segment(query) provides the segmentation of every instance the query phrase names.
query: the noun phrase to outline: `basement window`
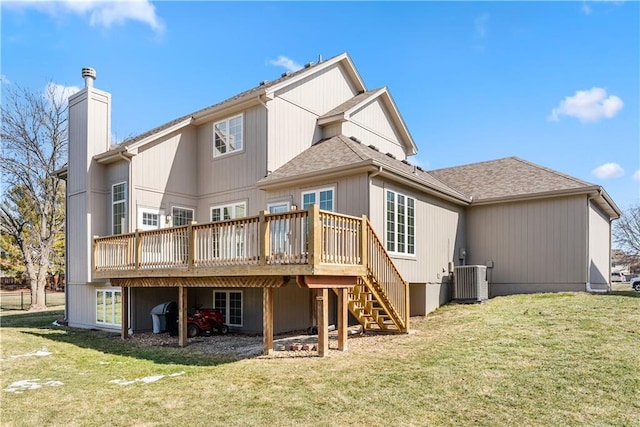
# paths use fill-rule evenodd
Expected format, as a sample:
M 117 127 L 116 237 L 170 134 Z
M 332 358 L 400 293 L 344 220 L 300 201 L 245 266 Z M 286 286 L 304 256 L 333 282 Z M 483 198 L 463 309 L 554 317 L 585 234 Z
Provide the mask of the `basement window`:
M 121 312 L 122 308 L 121 297 L 121 290 L 100 290 L 102 289 L 96 291 L 96 324 L 118 326 L 121 324 Z

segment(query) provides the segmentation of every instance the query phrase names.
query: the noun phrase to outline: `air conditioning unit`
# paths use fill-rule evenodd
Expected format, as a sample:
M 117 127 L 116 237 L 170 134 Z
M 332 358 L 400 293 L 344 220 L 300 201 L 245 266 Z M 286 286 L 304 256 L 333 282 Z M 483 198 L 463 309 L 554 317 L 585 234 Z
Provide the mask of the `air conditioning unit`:
M 461 302 L 479 302 L 488 300 L 489 294 L 488 290 L 487 267 L 483 265 L 468 265 L 466 266 L 456 266 L 454 270 L 453 300 Z

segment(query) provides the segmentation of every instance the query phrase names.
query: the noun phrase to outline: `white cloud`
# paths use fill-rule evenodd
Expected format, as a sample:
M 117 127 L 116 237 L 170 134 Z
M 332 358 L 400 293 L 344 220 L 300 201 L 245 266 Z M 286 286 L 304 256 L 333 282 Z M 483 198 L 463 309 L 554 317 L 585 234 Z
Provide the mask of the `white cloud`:
M 46 98 L 55 100 L 56 104 L 59 105 L 66 104 L 68 97 L 76 93 L 82 89 L 76 86 L 66 86 L 50 82 L 46 86 L 42 95 Z
M 487 34 L 487 26 L 490 16 L 488 13 L 484 13 L 475 18 L 475 31 L 477 35 L 481 38 L 485 38 Z
M 584 1 L 581 7 L 581 11 L 586 15 L 590 15 L 592 11 L 591 7 L 585 2 Z
M 606 90 L 598 87 L 594 87 L 588 90 L 580 90 L 576 92 L 574 96 L 565 97 L 556 108 L 553 109 L 547 120 L 558 121 L 561 115 L 570 116 L 577 118 L 582 122 L 596 122 L 603 118 L 612 118 L 623 108 L 624 104 L 620 98 L 614 95 L 607 96 Z
M 109 28 L 114 24 L 123 24 L 129 20 L 138 21 L 148 25 L 157 33 L 163 33 L 164 25 L 157 15 L 155 6 L 148 0 L 112 0 L 108 1 L 82 0 L 64 0 L 49 2 L 38 0 L 19 0 L 12 2 L 7 2 L 8 6 L 15 9 L 22 8 L 32 8 L 56 17 L 69 13 L 84 16 L 88 16 L 90 25 Z
M 597 178 L 602 179 L 609 179 L 618 178 L 624 175 L 624 170 L 619 164 L 610 162 L 611 163 L 606 163 L 592 170 L 592 174 L 596 176 Z
M 3 74 L 1 74 L 0 77 L 0 84 L 7 84 L 7 85 L 11 84 L 11 81 Z
M 293 72 L 298 70 L 302 68 L 302 65 L 298 64 L 293 60 L 285 56 L 278 56 L 278 58 L 276 59 L 269 60 L 269 64 L 276 66 L 280 66 L 285 68 L 287 70 Z
M 632 179 L 636 181 L 640 181 L 640 169 L 638 170 L 633 174 Z

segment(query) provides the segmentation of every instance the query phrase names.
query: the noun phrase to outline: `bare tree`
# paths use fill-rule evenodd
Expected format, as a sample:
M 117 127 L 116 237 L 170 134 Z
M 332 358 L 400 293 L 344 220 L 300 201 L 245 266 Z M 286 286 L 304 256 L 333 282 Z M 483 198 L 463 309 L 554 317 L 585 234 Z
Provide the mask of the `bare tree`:
M 622 216 L 618 220 L 614 222 L 612 234 L 613 239 L 620 249 L 622 249 L 628 257 L 635 259 L 640 255 L 640 205 L 635 205 L 624 211 Z
M 2 199 L 0 205 L 0 231 L 3 235 L 10 236 L 20 251 L 31 286 L 31 311 L 45 308 L 45 294 L 46 280 L 56 249 L 64 238 L 64 183 L 53 173 L 63 167 L 67 157 L 67 102 L 57 93 L 55 85 L 49 84 L 44 94 L 32 92 L 26 89 L 9 87 L 3 94 L 1 130 L 2 150 L 0 167 L 3 183 Z

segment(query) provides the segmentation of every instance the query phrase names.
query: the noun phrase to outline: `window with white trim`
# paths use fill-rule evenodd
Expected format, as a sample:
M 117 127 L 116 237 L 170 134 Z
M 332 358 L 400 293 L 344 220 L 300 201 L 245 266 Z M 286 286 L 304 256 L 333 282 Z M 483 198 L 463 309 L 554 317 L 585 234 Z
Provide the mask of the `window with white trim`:
M 121 325 L 121 312 L 122 308 L 121 290 L 100 289 L 96 291 L 96 324 L 119 326 Z
M 194 211 L 193 209 L 177 207 L 172 207 L 172 222 L 173 226 L 180 226 L 187 225 L 194 220 Z
M 138 228 L 144 230 L 153 230 L 161 228 L 164 221 L 164 211 L 156 209 L 138 207 Z
M 246 215 L 246 202 L 240 202 L 236 203 L 213 207 L 211 209 L 211 221 L 215 222 L 245 217 Z
M 401 254 L 415 255 L 415 199 L 387 189 L 386 194 L 386 247 L 389 252 Z
M 127 231 L 126 223 L 127 219 L 127 182 L 115 184 L 112 187 L 112 235 L 121 234 Z
M 318 204 L 321 210 L 334 211 L 334 190 L 333 186 L 328 188 L 325 188 L 308 191 L 302 193 L 302 209 L 306 210 L 310 205 L 314 204 Z
M 214 290 L 214 308 L 220 310 L 223 316 L 225 324 L 229 326 L 242 327 L 243 325 L 243 293 L 239 290 L 228 291 L 218 290 Z
M 243 115 L 239 115 L 214 123 L 213 128 L 213 157 L 217 157 L 243 150 Z
M 222 227 L 225 229 L 217 228 L 212 229 L 213 257 L 230 258 L 245 257 L 245 226 L 234 224 Z M 211 209 L 211 222 L 217 222 L 246 217 L 246 201 L 226 205 L 213 207 Z
M 282 257 L 291 254 L 290 239 L 291 235 L 290 228 L 290 220 L 286 219 L 272 219 L 269 226 L 270 238 L 270 249 L 271 255 Z M 288 201 L 286 202 L 281 202 L 271 203 L 267 205 L 269 213 L 273 214 L 289 212 L 290 208 L 290 205 Z

